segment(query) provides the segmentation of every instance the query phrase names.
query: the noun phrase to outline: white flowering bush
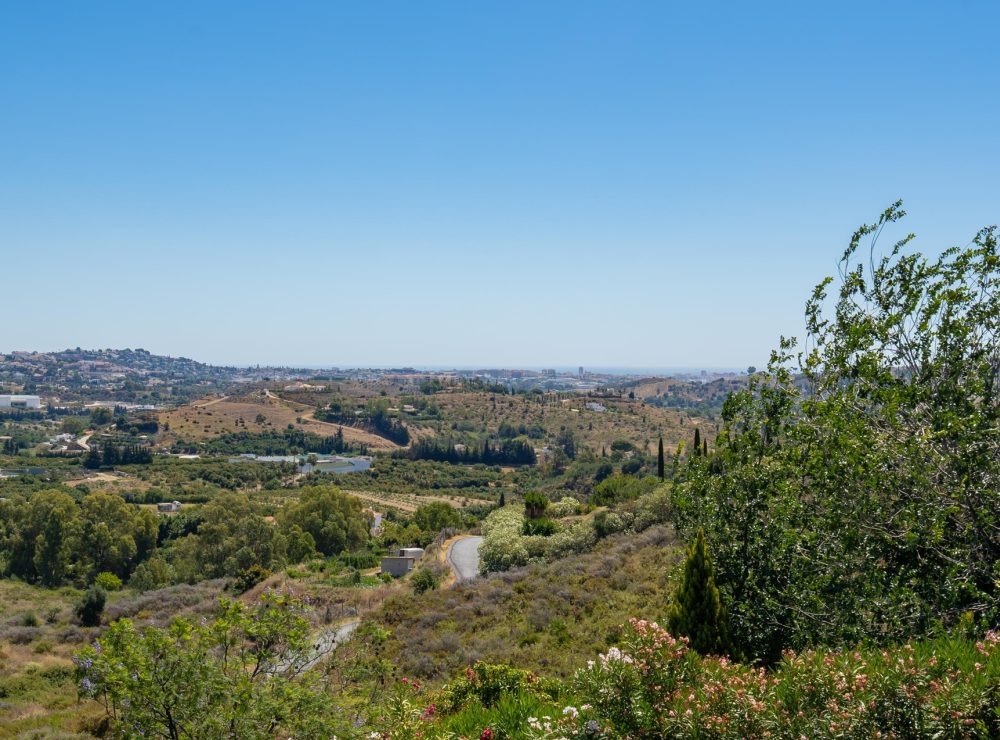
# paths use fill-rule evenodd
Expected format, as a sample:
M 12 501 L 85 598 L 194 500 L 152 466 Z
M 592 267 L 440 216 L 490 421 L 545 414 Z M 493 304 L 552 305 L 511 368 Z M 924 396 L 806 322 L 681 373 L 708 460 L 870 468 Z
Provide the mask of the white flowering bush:
M 524 520 L 523 513 L 516 507 L 509 506 L 497 509 L 481 522 L 481 531 L 484 539 L 479 549 L 480 565 L 480 573 L 485 574 L 491 572 L 501 571 L 527 564 L 530 557 L 521 532 Z
M 592 549 L 598 540 L 592 521 L 580 520 L 547 536 L 522 534 L 524 515 L 517 507 L 503 507 L 490 514 L 480 525 L 484 540 L 479 549 L 481 573 L 501 571 L 539 561 L 549 560 Z
M 591 521 L 581 520 L 546 538 L 546 545 L 544 555 L 546 559 L 554 559 L 577 553 L 591 550 L 597 542 L 597 536 Z
M 550 505 L 547 514 L 554 518 L 558 518 L 570 516 L 576 514 L 580 507 L 580 502 L 576 499 L 569 496 L 565 496 L 559 501 Z

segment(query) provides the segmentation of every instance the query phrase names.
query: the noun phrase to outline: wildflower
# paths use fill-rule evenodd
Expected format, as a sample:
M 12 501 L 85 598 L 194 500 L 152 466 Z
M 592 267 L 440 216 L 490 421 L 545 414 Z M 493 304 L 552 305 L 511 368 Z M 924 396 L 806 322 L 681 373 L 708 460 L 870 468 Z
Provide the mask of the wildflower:
M 493 736 L 493 732 L 491 728 L 487 727 L 482 731 L 480 736 L 480 740 L 492 740 Z
M 563 709 L 563 715 L 568 716 L 575 719 L 579 716 L 579 712 L 576 708 L 571 706 L 568 706 Z

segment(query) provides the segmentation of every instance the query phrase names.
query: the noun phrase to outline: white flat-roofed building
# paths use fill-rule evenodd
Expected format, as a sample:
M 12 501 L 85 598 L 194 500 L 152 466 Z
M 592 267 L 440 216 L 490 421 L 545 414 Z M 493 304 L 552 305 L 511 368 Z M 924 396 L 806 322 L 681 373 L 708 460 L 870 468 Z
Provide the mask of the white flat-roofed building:
M 39 396 L 33 395 L 0 395 L 0 408 L 33 409 L 41 409 L 41 400 Z

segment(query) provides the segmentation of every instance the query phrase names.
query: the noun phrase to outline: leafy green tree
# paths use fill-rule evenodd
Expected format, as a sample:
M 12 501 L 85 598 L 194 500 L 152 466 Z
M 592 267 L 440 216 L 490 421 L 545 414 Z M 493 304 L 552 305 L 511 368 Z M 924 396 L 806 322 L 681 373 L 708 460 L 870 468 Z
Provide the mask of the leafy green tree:
M 326 485 L 302 489 L 298 501 L 285 509 L 282 515 L 282 521 L 285 527 L 296 526 L 313 537 L 317 551 L 328 556 L 360 548 L 368 541 L 369 525 L 360 500 L 343 493 L 336 486 Z
M 74 658 L 82 693 L 102 703 L 114 733 L 128 737 L 196 738 L 223 737 L 257 738 L 351 736 L 350 729 L 342 726 L 341 715 L 322 689 L 317 672 L 305 669 L 310 657 L 309 623 L 303 615 L 301 604 L 283 597 L 265 595 L 260 605 L 252 608 L 235 601 L 223 601 L 216 619 L 204 625 L 177 617 L 166 630 L 149 626 L 140 632 L 128 618 L 113 623 L 99 640 L 99 648 L 87 647 Z
M 715 581 L 712 562 L 707 547 L 703 531 L 699 529 L 695 539 L 688 551 L 683 573 L 674 598 L 668 612 L 668 628 L 673 635 L 688 637 L 690 647 L 703 655 L 729 655 L 733 652 L 730 642 L 728 616 Z
M 102 456 L 99 448 L 93 444 L 87 452 L 83 459 L 83 464 L 85 468 L 93 470 L 99 469 L 102 464 Z
M 9 552 L 8 571 L 30 582 L 40 582 L 49 586 L 60 585 L 75 575 L 74 553 L 80 550 L 81 527 L 78 506 L 71 496 L 59 491 L 43 490 L 33 494 L 29 501 L 12 502 L 7 508 L 9 534 L 7 548 Z
M 138 591 L 148 591 L 162 588 L 171 584 L 174 579 L 173 571 L 169 564 L 160 557 L 154 556 L 138 565 L 133 573 L 128 585 Z
M 995 228 L 982 230 L 966 247 L 948 249 L 933 259 L 908 250 L 912 235 L 899 240 L 880 257 L 877 238 L 904 215 L 898 202 L 855 233 L 840 262 L 838 290 L 828 299 L 833 279 L 824 280 L 814 291 L 806 307 L 807 350 L 796 353 L 796 341 L 783 338 L 765 370 L 752 375 L 745 390 L 731 395 L 723 407 L 723 423 L 711 461 L 691 460 L 672 496 L 675 520 L 680 532 L 712 531 L 717 580 L 731 607 L 733 637 L 751 657 L 777 661 L 783 647 L 901 641 L 955 624 L 968 611 L 986 625 L 1000 619 L 1000 486 L 1000 334 L 1000 263 Z
M 569 460 L 575 459 L 577 452 L 577 446 L 575 437 L 571 429 L 563 427 L 556 439 L 556 446 L 561 449 Z
M 446 528 L 457 528 L 462 526 L 462 519 L 461 514 L 457 509 L 442 501 L 437 501 L 419 506 L 413 514 L 413 522 L 423 531 L 437 533 Z
M 120 578 L 113 573 L 106 571 L 101 571 L 95 578 L 95 584 L 106 591 L 119 591 L 122 587 L 122 582 Z
M 315 557 L 316 553 L 316 546 L 315 541 L 311 534 L 303 530 L 298 525 L 292 525 L 286 535 L 287 544 L 286 548 L 289 562 L 294 563 L 298 563 Z
M 266 521 L 259 507 L 244 494 L 227 493 L 216 497 L 202 508 L 202 520 L 196 533 L 179 539 L 173 547 L 175 568 L 180 579 L 192 582 L 201 578 L 234 577 L 255 565 L 266 570 L 272 570 L 283 563 L 285 558 L 285 541 L 276 527 Z
M 94 428 L 110 424 L 113 420 L 113 415 L 111 410 L 104 407 L 97 407 L 91 412 L 90 419 L 90 426 Z
M 118 495 L 96 491 L 84 498 L 80 506 L 81 536 L 81 549 L 76 553 L 91 576 L 103 571 L 108 571 L 123 579 L 132 571 L 137 563 L 146 557 L 156 544 L 158 529 L 155 515 L 148 510 L 128 504 Z

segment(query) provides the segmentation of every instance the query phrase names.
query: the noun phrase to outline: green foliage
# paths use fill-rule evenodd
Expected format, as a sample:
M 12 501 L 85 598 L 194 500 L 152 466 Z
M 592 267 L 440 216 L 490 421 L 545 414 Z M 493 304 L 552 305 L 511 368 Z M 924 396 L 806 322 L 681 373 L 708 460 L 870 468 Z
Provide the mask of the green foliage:
M 673 635 L 686 637 L 691 648 L 703 655 L 732 655 L 732 649 L 729 637 L 728 615 L 715 582 L 712 562 L 708 550 L 703 531 L 699 529 L 694 541 L 689 548 L 682 575 L 673 600 L 668 611 L 668 628 Z
M 88 589 L 84 594 L 81 600 L 77 605 L 75 609 L 75 613 L 81 624 L 85 626 L 96 626 L 101 623 L 101 619 L 106 603 L 106 591 L 99 585 L 95 585 Z
M 597 485 L 590 500 L 592 504 L 599 506 L 606 506 L 635 499 L 647 494 L 660 485 L 660 481 L 656 478 L 650 476 L 642 477 L 631 475 L 613 475 Z
M 456 464 L 515 465 L 533 465 L 537 462 L 534 450 L 530 444 L 520 439 L 503 439 L 498 443 L 494 443 L 487 439 L 480 444 L 466 444 L 461 446 L 454 441 L 447 439 L 424 438 L 415 441 L 409 448 L 397 454 L 412 460 L 431 460 Z
M 155 556 L 138 565 L 129 581 L 129 587 L 141 592 L 162 588 L 171 584 L 174 580 L 173 568 L 161 558 Z
M 124 736 L 269 738 L 274 736 L 327 737 L 343 733 L 337 714 L 313 672 L 301 670 L 308 654 L 309 626 L 298 603 L 285 597 L 265 596 L 261 605 L 251 608 L 237 602 L 223 601 L 218 616 L 205 626 L 177 617 L 166 630 L 149 626 L 140 632 L 128 619 L 116 621 L 98 641 L 98 647 L 87 647 L 76 656 L 81 692 L 100 701 L 115 732 Z
M 534 535 L 547 536 L 554 534 L 558 528 L 557 523 L 551 519 L 545 518 L 541 518 L 533 519 L 529 518 L 524 521 L 522 528 L 522 534 L 528 536 Z
M 886 650 L 786 653 L 774 670 L 756 669 L 720 658 L 700 658 L 656 624 L 633 619 L 620 648 L 609 650 L 576 676 L 574 684 L 581 698 L 594 708 L 565 718 L 558 729 L 565 737 L 584 730 L 589 722 L 595 722 L 611 737 L 739 738 L 773 736 L 788 738 L 936 737 L 989 738 L 1000 732 L 1000 698 L 994 689 L 1000 672 L 999 638 L 993 632 L 982 642 L 946 640 Z
M 462 519 L 461 514 L 457 509 L 442 501 L 435 501 L 418 507 L 412 516 L 413 522 L 422 530 L 436 533 L 446 528 L 457 528 L 462 526 Z
M 282 511 L 282 522 L 287 527 L 295 526 L 312 537 L 317 551 L 328 556 L 360 548 L 368 541 L 369 525 L 360 500 L 342 493 L 335 485 L 302 488 L 298 501 Z
M 1000 619 L 1000 487 L 1000 455 L 1000 345 L 1000 262 L 994 228 L 981 231 L 967 247 L 950 249 L 933 259 L 905 251 L 909 236 L 894 244 L 883 258 L 877 254 L 875 238 L 904 214 L 897 204 L 855 234 L 841 261 L 839 289 L 828 312 L 830 279 L 817 286 L 807 305 L 808 350 L 794 356 L 794 340 L 783 340 L 765 371 L 753 375 L 746 390 L 732 395 L 724 407 L 724 426 L 711 457 L 694 458 L 683 471 L 673 499 L 677 525 L 688 534 L 700 527 L 712 532 L 717 582 L 730 604 L 733 637 L 749 656 L 775 662 L 785 648 L 821 644 L 851 644 L 864 640 L 886 642 L 939 633 L 968 611 L 987 624 Z M 863 240 L 871 238 L 866 255 L 859 254 Z
M 235 577 L 246 573 L 253 565 L 265 570 L 274 570 L 284 563 L 286 542 L 279 529 L 265 520 L 261 508 L 244 494 L 224 493 L 201 508 L 202 519 L 197 532 L 177 540 L 171 549 L 173 555 L 172 564 L 179 580 L 193 582 L 202 578 Z
M 524 508 L 525 516 L 530 519 L 538 519 L 544 516 L 546 509 L 549 507 L 550 501 L 545 495 L 535 492 L 530 492 L 524 495 Z
M 289 562 L 298 563 L 313 558 L 316 554 L 316 544 L 312 534 L 293 524 L 288 529 L 286 535 L 286 549 Z
M 122 580 L 115 574 L 104 570 L 95 577 L 95 584 L 106 591 L 117 591 L 121 589 L 122 585 Z
M 529 671 L 503 664 L 491 664 L 479 661 L 465 671 L 464 675 L 448 683 L 440 692 L 438 698 L 442 709 L 446 712 L 454 712 L 472 703 L 488 709 L 494 707 L 506 696 L 524 693 L 531 694 L 539 698 L 551 700 L 559 697 L 561 688 L 558 682 L 544 680 Z
M 483 520 L 480 525 L 484 540 L 479 550 L 481 573 L 506 570 L 534 561 L 549 560 L 591 550 L 598 541 L 599 530 L 603 537 L 611 533 L 629 531 L 638 532 L 667 521 L 671 513 L 668 491 L 663 487 L 623 504 L 613 513 L 597 519 L 579 519 L 565 524 L 544 536 L 534 531 L 522 511 L 515 507 L 497 509 Z M 568 515 L 570 506 L 575 511 L 579 505 L 575 499 L 564 497 L 559 503 L 549 506 L 553 514 Z M 548 532 L 548 525 L 543 524 L 542 529 Z
M 409 581 L 415 593 L 420 594 L 436 589 L 440 582 L 438 576 L 429 568 L 421 568 L 411 575 Z
M 79 503 L 68 494 L 57 490 L 43 490 L 34 493 L 27 499 L 16 497 L 0 503 L 3 524 L 0 528 L 0 563 L 6 562 L 7 572 L 29 581 L 55 586 L 69 582 L 86 583 L 104 570 L 124 579 L 155 545 L 157 533 L 155 514 L 126 503 L 120 496 L 99 492 L 87 495 Z
M 272 573 L 258 563 L 251 563 L 246 567 L 234 574 L 230 586 L 231 590 L 235 593 L 240 594 L 244 593 L 252 588 L 267 578 Z

